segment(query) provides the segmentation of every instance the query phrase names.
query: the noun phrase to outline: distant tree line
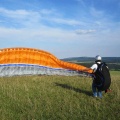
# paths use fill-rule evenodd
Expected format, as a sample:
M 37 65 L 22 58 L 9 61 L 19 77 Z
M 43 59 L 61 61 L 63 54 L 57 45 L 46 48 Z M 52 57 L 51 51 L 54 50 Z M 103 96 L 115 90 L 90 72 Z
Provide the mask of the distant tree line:
M 93 63 L 94 65 L 95 58 L 93 57 L 73 57 L 69 58 L 61 59 L 64 61 L 70 62 L 82 65 L 87 67 L 91 67 L 92 65 Z M 113 70 L 120 71 L 120 57 L 102 57 L 102 61 L 106 62 L 110 70 Z
M 95 60 L 95 58 L 93 57 L 73 57 L 69 58 L 62 59 L 62 60 L 66 61 L 70 61 L 73 62 L 71 61 L 82 62 L 91 62 Z M 120 57 L 102 57 L 102 60 L 107 63 L 120 63 Z
M 120 63 L 116 64 L 118 63 L 107 63 L 108 66 L 110 70 L 120 71 Z M 76 63 L 87 67 L 91 67 L 93 63 Z

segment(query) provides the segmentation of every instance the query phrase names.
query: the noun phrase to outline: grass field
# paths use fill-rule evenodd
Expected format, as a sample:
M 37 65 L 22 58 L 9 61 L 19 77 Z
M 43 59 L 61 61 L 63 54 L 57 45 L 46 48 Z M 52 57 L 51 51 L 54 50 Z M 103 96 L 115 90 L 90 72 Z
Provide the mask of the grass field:
M 91 86 L 92 80 L 91 78 L 75 76 L 69 77 L 71 76 L 22 76 L 6 77 L 0 78 L 0 120 L 119 120 L 120 118 L 120 71 L 111 71 L 112 84 L 111 85 L 112 92 L 110 93 L 104 93 L 103 91 L 103 97 L 102 99 L 98 98 L 93 98 L 92 95 Z

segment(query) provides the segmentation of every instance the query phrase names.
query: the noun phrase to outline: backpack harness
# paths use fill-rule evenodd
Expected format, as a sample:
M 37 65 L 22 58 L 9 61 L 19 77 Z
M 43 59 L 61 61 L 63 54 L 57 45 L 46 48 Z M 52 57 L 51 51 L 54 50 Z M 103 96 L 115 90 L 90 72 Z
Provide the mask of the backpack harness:
M 102 90 L 102 91 L 106 90 L 110 87 L 111 81 L 111 79 L 108 67 L 106 63 L 104 62 L 100 64 L 96 63 L 98 66 L 98 67 L 94 74 L 94 82 L 98 90 Z

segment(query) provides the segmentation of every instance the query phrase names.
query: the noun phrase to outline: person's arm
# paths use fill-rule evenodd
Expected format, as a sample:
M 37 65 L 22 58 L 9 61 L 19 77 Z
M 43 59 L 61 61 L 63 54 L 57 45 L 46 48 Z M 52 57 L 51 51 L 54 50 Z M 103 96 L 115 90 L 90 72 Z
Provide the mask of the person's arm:
M 97 64 L 94 64 L 90 67 L 93 71 L 93 74 L 97 69 Z

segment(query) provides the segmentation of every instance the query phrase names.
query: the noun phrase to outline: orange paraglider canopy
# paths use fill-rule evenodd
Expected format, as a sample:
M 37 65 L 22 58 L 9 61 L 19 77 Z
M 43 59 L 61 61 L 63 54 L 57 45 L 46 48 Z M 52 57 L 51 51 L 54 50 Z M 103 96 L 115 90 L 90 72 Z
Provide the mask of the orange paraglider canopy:
M 75 64 L 73 63 L 65 62 L 61 60 L 60 60 L 50 53 L 43 50 L 28 48 L 4 48 L 6 49 L 1 49 L 0 52 L 0 64 L 28 64 L 40 65 L 52 68 L 60 68 L 74 70 L 88 73 L 92 73 L 92 69 L 88 68 L 84 66 Z

